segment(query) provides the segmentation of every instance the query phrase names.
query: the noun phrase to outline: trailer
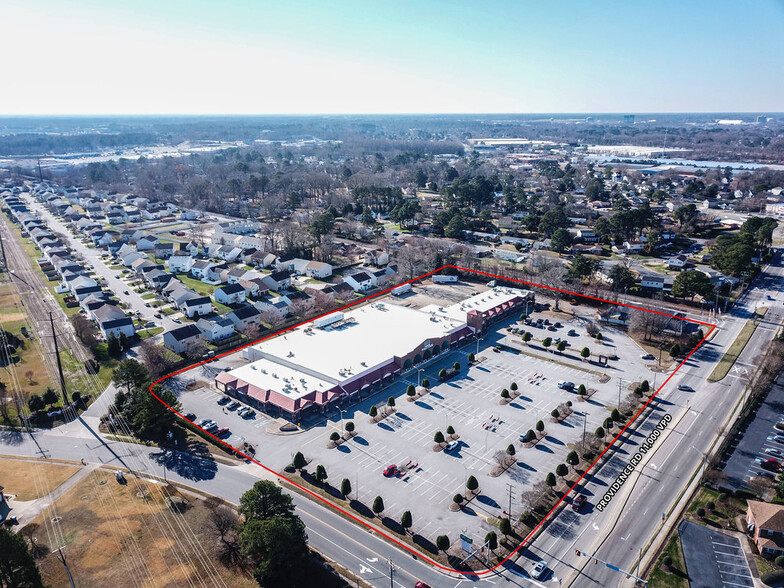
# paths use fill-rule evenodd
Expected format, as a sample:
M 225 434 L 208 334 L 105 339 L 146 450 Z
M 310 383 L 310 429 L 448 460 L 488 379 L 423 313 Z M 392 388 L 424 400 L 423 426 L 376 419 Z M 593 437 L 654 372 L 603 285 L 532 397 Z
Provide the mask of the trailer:
M 453 283 L 458 281 L 458 276 L 454 275 L 434 275 L 432 279 L 433 283 Z
M 412 285 L 409 283 L 398 286 L 390 291 L 392 295 L 399 296 L 412 290 Z

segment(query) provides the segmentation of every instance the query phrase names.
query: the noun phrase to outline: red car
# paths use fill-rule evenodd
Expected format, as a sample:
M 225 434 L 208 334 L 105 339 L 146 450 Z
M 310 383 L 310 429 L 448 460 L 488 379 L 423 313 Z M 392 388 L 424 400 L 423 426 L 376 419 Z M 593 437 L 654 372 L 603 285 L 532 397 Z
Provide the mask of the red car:
M 392 464 L 388 466 L 383 470 L 383 475 L 386 477 L 390 477 L 396 475 L 399 471 L 396 465 Z
M 581 494 L 574 498 L 571 507 L 573 511 L 579 511 L 585 503 L 587 499 L 585 495 Z
M 766 469 L 780 469 L 782 466 L 781 462 L 780 462 L 775 459 L 770 458 L 762 461 L 762 467 Z
M 415 584 L 415 588 L 429 588 L 431 587 L 427 584 L 423 582 L 418 582 Z
M 223 427 L 218 429 L 214 432 L 214 436 L 219 437 L 228 436 L 230 433 L 230 429 L 226 427 Z

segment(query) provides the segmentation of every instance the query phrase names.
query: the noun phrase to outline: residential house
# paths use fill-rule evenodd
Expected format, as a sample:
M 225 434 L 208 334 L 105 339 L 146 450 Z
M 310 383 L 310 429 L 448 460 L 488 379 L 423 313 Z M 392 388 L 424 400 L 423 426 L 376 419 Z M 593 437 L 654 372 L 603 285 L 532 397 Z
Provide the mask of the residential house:
M 746 524 L 752 535 L 752 540 L 762 556 L 774 557 L 784 554 L 784 505 L 775 504 L 753 500 L 747 500 Z
M 195 324 L 188 324 L 164 333 L 163 339 L 165 347 L 176 353 L 180 354 L 189 352 L 195 347 L 199 345 L 201 338 L 201 333 Z
M 228 245 L 223 245 L 216 250 L 214 255 L 219 258 L 225 261 L 235 261 L 242 253 L 242 249 L 234 246 Z
M 194 262 L 193 258 L 189 255 L 174 255 L 169 258 L 167 263 L 169 271 L 173 273 L 185 273 L 190 272 Z
M 681 270 L 689 264 L 689 260 L 686 256 L 681 254 L 673 257 L 667 260 L 667 265 L 668 269 L 676 269 Z
M 262 278 L 263 283 L 271 290 L 278 291 L 282 291 L 291 287 L 291 275 L 286 271 L 277 271 Z
M 262 278 L 256 278 L 252 280 L 241 279 L 237 283 L 245 289 L 246 297 L 257 297 L 266 293 L 270 290 L 263 284 Z
M 136 243 L 137 250 L 142 251 L 146 251 L 148 250 L 153 251 L 159 242 L 159 240 L 156 236 L 152 235 L 146 235 L 136 240 L 138 241 Z
M 92 313 L 104 338 L 108 339 L 111 333 L 118 337 L 123 333 L 128 337 L 135 335 L 135 328 L 132 319 L 125 314 L 120 308 L 111 304 L 105 304 L 95 309 Z
M 205 278 L 208 270 L 215 265 L 212 262 L 204 260 L 195 260 L 192 264 L 190 271 L 191 274 L 194 278 L 201 279 Z
M 281 297 L 276 297 L 268 296 L 254 302 L 256 309 L 261 313 L 262 317 L 267 313 L 275 313 L 282 319 L 289 315 L 289 306 L 287 301 Z
M 197 296 L 195 297 L 189 297 L 183 301 L 181 305 L 178 303 L 178 308 L 187 316 L 190 318 L 194 318 L 196 316 L 203 316 L 212 312 L 212 302 L 210 298 L 206 296 Z
M 288 302 L 291 312 L 292 312 L 298 315 L 303 315 L 312 310 L 315 304 L 315 299 L 303 291 L 299 290 L 290 292 L 283 296 L 282 297 L 283 300 Z
M 330 277 L 333 271 L 333 267 L 329 263 L 314 261 L 308 261 L 304 267 L 304 274 L 310 278 L 319 279 L 324 279 Z
M 202 318 L 196 322 L 196 326 L 205 340 L 211 343 L 231 337 L 234 333 L 234 324 L 226 318 L 220 317 L 213 319 L 208 319 Z
M 225 283 L 228 279 L 229 267 L 226 263 L 217 265 L 213 264 L 205 273 L 203 281 L 213 284 Z
M 586 244 L 591 243 L 596 243 L 599 241 L 599 237 L 593 230 L 587 229 L 578 229 L 576 232 L 576 237 Z
M 217 223 L 214 228 L 214 233 L 218 235 L 226 233 L 232 233 L 238 235 L 247 235 L 257 233 L 260 227 L 260 222 L 250 219 L 239 219 L 232 221 Z
M 255 306 L 249 305 L 245 305 L 229 313 L 226 318 L 231 321 L 238 332 L 244 332 L 247 328 L 255 326 L 260 326 L 261 322 L 261 313 Z
M 216 302 L 223 304 L 238 304 L 245 301 L 246 294 L 244 288 L 238 284 L 229 284 L 215 290 L 213 297 Z
M 170 242 L 165 243 L 160 241 L 154 245 L 154 254 L 156 258 L 163 259 L 168 259 L 173 255 L 174 251 L 174 244 Z
M 147 259 L 145 254 L 139 252 L 135 250 L 120 256 L 120 262 L 126 267 L 133 267 L 134 262 Z
M 357 273 L 344 277 L 344 282 L 350 285 L 354 290 L 363 292 L 373 288 L 372 278 L 366 272 L 357 272 Z

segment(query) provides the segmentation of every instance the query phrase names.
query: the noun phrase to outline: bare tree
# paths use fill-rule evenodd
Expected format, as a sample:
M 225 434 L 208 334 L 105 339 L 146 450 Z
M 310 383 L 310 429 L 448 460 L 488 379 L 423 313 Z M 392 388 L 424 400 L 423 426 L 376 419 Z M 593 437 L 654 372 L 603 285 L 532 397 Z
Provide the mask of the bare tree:
M 239 542 L 239 517 L 235 511 L 222 503 L 216 497 L 208 497 L 205 501 L 205 505 L 209 511 L 211 524 L 218 541 L 218 558 L 226 567 L 244 568 L 246 563 L 241 553 Z

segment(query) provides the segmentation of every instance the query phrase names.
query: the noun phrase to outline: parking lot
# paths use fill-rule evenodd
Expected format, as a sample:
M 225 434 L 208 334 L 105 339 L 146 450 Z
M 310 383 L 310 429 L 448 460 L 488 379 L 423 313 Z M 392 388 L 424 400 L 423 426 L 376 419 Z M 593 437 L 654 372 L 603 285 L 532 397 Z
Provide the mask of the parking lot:
M 690 521 L 683 521 L 679 527 L 679 532 L 691 588 L 751 588 L 755 585 L 747 561 L 740 542 L 737 538 Z
M 506 330 L 514 328 L 532 330 L 537 341 L 545 336 L 567 336 L 575 349 L 598 344 L 586 334 L 586 318 L 563 319 L 564 325 L 554 332 L 522 326 L 517 315 L 495 325 L 482 339 L 441 354 L 407 373 L 379 393 L 358 403 L 347 404 L 313 420 L 303 432 L 288 436 L 277 435 L 273 419 L 260 412 L 248 420 L 217 404 L 220 394 L 211 386 L 180 394 L 184 412 L 194 412 L 197 420 L 212 418 L 219 427 L 230 427 L 232 434 L 255 444 L 257 460 L 279 472 L 299 450 L 310 460 L 309 471 L 318 464 L 325 465 L 331 485 L 339 486 L 342 479 L 349 478 L 356 497 L 369 506 L 377 495 L 384 497 L 385 515 L 397 521 L 405 510 L 412 511 L 415 531 L 430 538 L 442 533 L 454 536 L 465 529 L 478 529 L 477 538 L 491 528 L 483 519 L 501 515 L 511 507 L 514 517 L 524 509 L 519 494 L 553 471 L 585 433 L 591 436 L 618 403 L 618 395 L 627 396 L 629 383 L 653 376 L 639 358 L 639 349 L 619 331 L 603 328 L 607 353 L 620 356 L 606 367 L 582 361 L 574 352 L 561 355 L 521 343 L 519 335 Z M 464 492 L 469 475 L 477 478 L 482 493 L 460 513 L 448 510 L 455 494 Z M 450 425 L 459 437 L 454 451 L 434 451 L 434 434 L 440 430 L 446 437 Z M 496 478 L 489 474 L 498 464 L 495 455 L 514 445 L 516 463 Z M 327 448 L 331 432 L 341 432 L 347 421 L 353 421 L 358 435 L 336 448 Z M 544 421 L 547 435 L 533 447 L 527 448 L 519 441 L 520 435 L 535 427 L 538 420 Z M 372 404 L 382 408 L 390 395 L 396 399 L 396 412 L 375 424 L 367 415 Z M 408 402 L 405 389 L 429 379 L 432 391 L 415 402 Z M 580 401 L 575 391 L 557 387 L 561 379 L 596 391 L 589 401 Z M 569 400 L 574 412 L 559 424 L 551 422 L 550 411 Z M 461 373 L 447 382 L 439 382 L 439 371 L 459 361 Z M 501 389 L 510 389 L 515 381 L 520 395 L 507 404 L 501 404 Z M 385 477 L 382 470 L 393 464 L 405 472 L 398 476 Z M 473 352 L 480 361 L 468 368 L 468 354 Z M 209 373 L 196 377 L 210 382 Z M 576 332 L 570 337 L 566 334 L 571 328 Z
M 741 434 L 733 440 L 733 449 L 726 461 L 723 471 L 728 477 L 721 485 L 736 489 L 747 488 L 749 480 L 760 473 L 774 478 L 778 469 L 773 462 L 764 463 L 772 458 L 778 462 L 784 462 L 784 430 L 778 430 L 774 427 L 778 421 L 784 421 L 784 387 L 781 380 L 771 390 L 759 408 L 755 417 Z

